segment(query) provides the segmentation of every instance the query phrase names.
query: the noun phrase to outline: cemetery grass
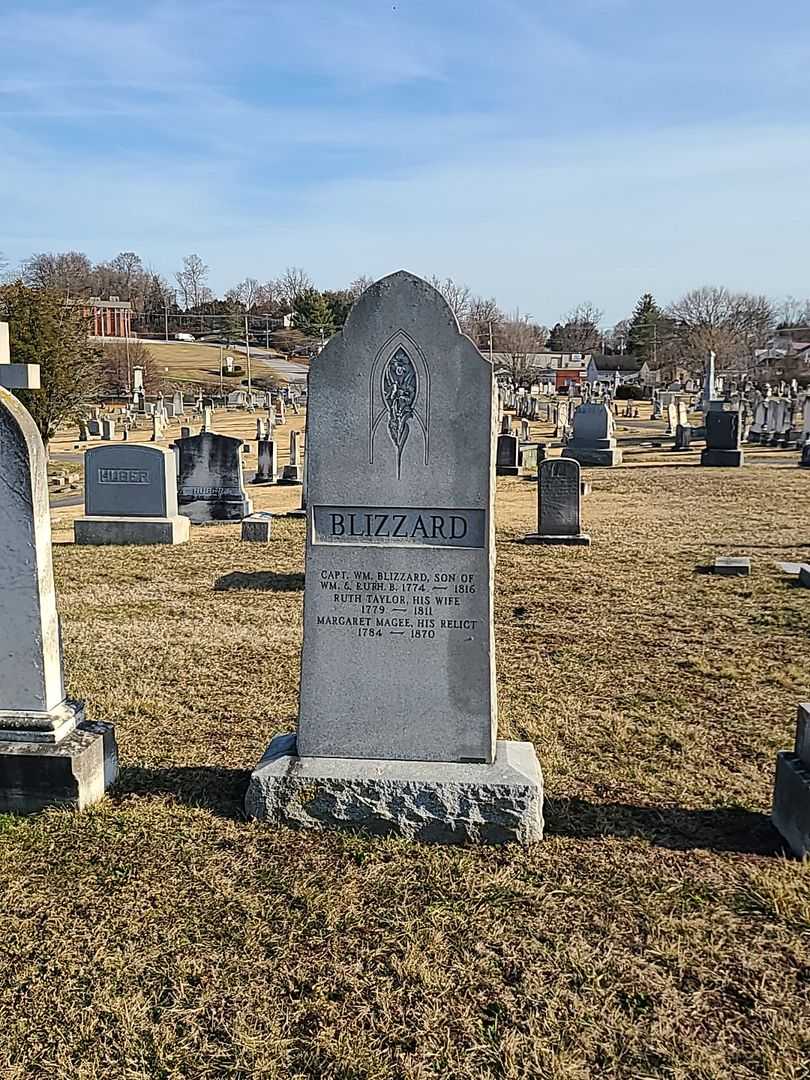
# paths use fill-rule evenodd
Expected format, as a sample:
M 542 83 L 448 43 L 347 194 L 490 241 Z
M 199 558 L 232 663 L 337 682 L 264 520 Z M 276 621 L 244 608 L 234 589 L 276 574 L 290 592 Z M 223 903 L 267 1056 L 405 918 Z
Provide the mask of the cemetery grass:
M 796 704 L 809 695 L 808 598 L 771 564 L 810 557 L 808 479 L 796 466 L 711 470 L 634 455 L 629 469 L 585 472 L 595 485 L 582 510 L 591 550 L 522 548 L 514 538 L 534 529 L 534 485 L 522 480 L 499 480 L 496 610 L 501 737 L 533 740 L 547 780 L 547 839 L 531 848 L 434 848 L 388 839 L 297 832 L 244 821 L 240 809 L 249 771 L 274 733 L 295 727 L 303 577 L 303 525 L 277 518 L 269 547 L 239 544 L 237 526 L 194 529 L 191 545 L 170 549 L 90 549 L 66 545 L 68 514 L 57 531 L 56 568 L 71 691 L 85 697 L 91 717 L 116 724 L 122 767 L 120 783 L 102 804 L 80 815 L 54 811 L 29 819 L 0 817 L 0 1073 L 4 1078 L 211 1077 L 326 1078 L 527 1077 L 803 1078 L 810 1075 L 810 868 L 787 858 L 768 821 L 775 753 L 791 744 Z M 752 578 L 718 578 L 695 571 L 719 554 L 751 554 Z M 258 508 L 283 496 L 264 491 Z
M 219 382 L 220 346 L 203 342 L 186 343 L 180 342 L 158 342 L 144 339 L 144 344 L 151 355 L 156 373 L 169 384 L 214 384 Z M 226 391 L 242 388 L 246 361 L 243 353 L 238 351 L 238 347 L 229 349 L 224 347 L 223 354 L 232 353 L 236 364 L 242 366 L 243 370 L 236 378 L 225 376 L 224 383 Z M 252 362 L 252 372 L 254 377 L 274 378 L 274 372 L 256 355 Z

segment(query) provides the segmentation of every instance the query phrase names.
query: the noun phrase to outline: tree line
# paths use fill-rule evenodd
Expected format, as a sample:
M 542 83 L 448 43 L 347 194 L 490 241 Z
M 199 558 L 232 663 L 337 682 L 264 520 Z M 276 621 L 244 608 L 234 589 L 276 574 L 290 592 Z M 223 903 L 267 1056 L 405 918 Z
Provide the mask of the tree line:
M 83 252 L 69 251 L 33 254 L 12 271 L 0 253 L 0 271 L 9 283 L 0 290 L 0 317 L 39 321 L 42 340 L 56 359 L 51 363 L 67 374 L 52 379 L 65 385 L 52 395 L 69 399 L 87 392 L 93 364 L 109 367 L 107 383 L 121 382 L 118 370 L 124 362 L 87 345 L 87 326 L 76 307 L 63 304 L 65 296 L 77 299 L 116 296 L 133 304 L 138 334 L 162 336 L 170 314 L 172 332 L 185 329 L 212 330 L 239 340 L 245 334 L 245 316 L 254 333 L 271 320 L 290 315 L 294 331 L 276 343 L 286 349 L 308 342 L 314 347 L 342 326 L 354 302 L 373 280 L 361 275 L 343 288 L 320 290 L 304 269 L 290 266 L 278 277 L 263 282 L 248 276 L 217 297 L 209 285 L 210 268 L 198 254 L 186 255 L 172 282 L 152 269 L 135 252 L 121 252 L 112 259 L 95 263 Z M 624 353 L 673 379 L 681 368 L 698 373 L 711 350 L 717 355 L 718 370 L 752 371 L 756 349 L 762 349 L 777 330 L 795 331 L 795 336 L 810 341 L 810 302 L 789 298 L 779 306 L 763 295 L 729 290 L 721 286 L 701 286 L 662 306 L 649 291 L 642 295 L 629 315 L 610 328 L 604 328 L 604 312 L 591 301 L 579 303 L 548 328 L 519 310 L 505 311 L 494 297 L 483 297 L 452 278 L 428 278 L 444 296 L 463 329 L 483 351 L 491 351 L 516 385 L 528 385 L 538 364 L 536 353 Z M 31 410 L 43 413 L 42 434 L 49 435 L 55 413 L 46 403 L 47 394 L 30 397 Z M 31 347 L 32 335 L 24 343 L 11 325 L 20 360 Z M 70 390 L 70 369 L 88 376 L 74 379 L 75 389 Z M 790 378 L 786 363 L 778 374 Z

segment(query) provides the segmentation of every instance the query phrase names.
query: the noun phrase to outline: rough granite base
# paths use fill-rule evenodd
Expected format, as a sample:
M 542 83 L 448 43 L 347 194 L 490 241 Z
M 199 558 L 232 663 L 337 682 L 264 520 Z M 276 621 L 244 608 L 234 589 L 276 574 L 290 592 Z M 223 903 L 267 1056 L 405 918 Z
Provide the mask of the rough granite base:
M 772 815 L 773 824 L 786 841 L 794 854 L 800 858 L 810 857 L 810 770 L 795 753 L 782 752 L 777 755 L 777 764 Z
M 520 543 L 535 545 L 553 546 L 557 545 L 564 546 L 590 546 L 591 540 L 589 534 L 563 535 L 555 535 L 529 534 L 518 539 Z
M 179 515 L 171 517 L 161 518 L 139 517 L 86 517 L 77 519 L 74 523 L 74 542 L 79 545 L 176 545 L 188 542 L 190 530 L 189 518 Z
M 247 816 L 289 826 L 316 829 L 333 827 L 435 843 L 529 843 L 543 839 L 543 779 L 532 743 L 498 741 L 495 761 L 490 764 L 476 764 L 335 758 L 302 758 L 297 755 L 295 734 L 276 735 L 252 775 L 244 802 Z
M 33 741 L 0 741 L 0 812 L 25 814 L 37 812 L 50 807 L 82 809 L 99 801 L 117 776 L 118 768 L 115 735 L 112 725 L 84 721 L 69 735 L 56 745 Z
M 563 451 L 562 457 L 572 458 L 582 465 L 604 467 L 615 467 L 622 464 L 622 452 L 619 448 L 609 449 L 591 449 L 569 445 Z
M 702 450 L 700 462 L 701 466 L 716 467 L 741 467 L 744 463 L 744 456 L 742 450 L 727 450 L 707 449 Z

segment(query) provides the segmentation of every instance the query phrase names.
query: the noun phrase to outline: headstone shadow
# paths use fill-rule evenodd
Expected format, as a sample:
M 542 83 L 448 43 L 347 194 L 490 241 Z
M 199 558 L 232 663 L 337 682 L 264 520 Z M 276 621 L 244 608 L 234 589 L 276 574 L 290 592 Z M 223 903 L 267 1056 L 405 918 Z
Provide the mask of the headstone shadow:
M 744 854 L 775 855 L 783 852 L 784 844 L 767 815 L 742 808 L 717 808 L 699 809 L 642 807 L 625 804 L 600 804 L 577 798 L 552 798 L 545 800 L 546 836 L 565 836 L 577 839 L 612 837 L 644 839 L 659 847 L 675 850 L 708 850 L 734 852 Z
M 299 572 L 287 573 L 277 573 L 269 571 L 244 572 L 234 571 L 217 579 L 214 584 L 214 591 L 266 591 L 281 592 L 302 591 L 304 587 L 304 574 Z
M 250 775 L 250 770 L 211 766 L 178 766 L 160 767 L 138 766 L 121 766 L 118 780 L 111 794 L 115 797 L 133 794 L 143 796 L 170 796 L 178 803 L 192 807 L 209 810 L 218 816 L 239 820 L 244 820 L 243 803 Z

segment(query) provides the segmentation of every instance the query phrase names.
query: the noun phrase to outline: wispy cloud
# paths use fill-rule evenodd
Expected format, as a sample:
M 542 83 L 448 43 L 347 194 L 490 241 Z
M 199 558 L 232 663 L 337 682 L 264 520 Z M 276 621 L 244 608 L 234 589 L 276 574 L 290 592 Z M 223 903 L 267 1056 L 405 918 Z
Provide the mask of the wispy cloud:
M 304 263 L 326 284 L 403 265 L 452 274 L 542 318 L 552 318 L 586 294 L 600 300 L 618 316 L 643 287 L 667 293 L 708 276 L 772 292 L 802 292 L 802 265 L 790 219 L 808 211 L 805 93 L 810 76 L 802 30 L 810 32 L 810 11 L 796 0 L 786 0 L 782 23 L 746 0 L 682 1 L 677 8 L 644 0 L 441 0 L 201 0 L 151 1 L 132 7 L 62 0 L 4 0 L 4 64 L 0 85 L 0 248 L 16 260 L 35 250 L 79 246 L 98 258 L 132 247 L 170 273 L 188 250 L 199 249 L 214 268 L 219 288 L 248 273 L 272 275 L 289 262 Z

